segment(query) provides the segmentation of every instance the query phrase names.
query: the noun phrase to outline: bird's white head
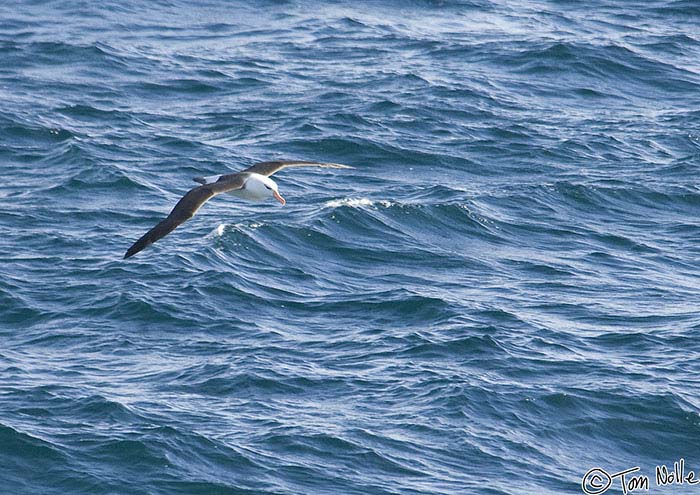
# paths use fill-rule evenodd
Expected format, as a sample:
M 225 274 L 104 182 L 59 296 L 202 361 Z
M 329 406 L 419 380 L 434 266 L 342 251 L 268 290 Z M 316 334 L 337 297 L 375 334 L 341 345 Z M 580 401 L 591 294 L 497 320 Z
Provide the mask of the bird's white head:
M 268 177 L 259 174 L 253 173 L 248 179 L 245 184 L 245 188 L 251 199 L 262 200 L 273 197 L 283 205 L 286 203 L 285 199 L 279 194 L 278 187 L 274 181 Z

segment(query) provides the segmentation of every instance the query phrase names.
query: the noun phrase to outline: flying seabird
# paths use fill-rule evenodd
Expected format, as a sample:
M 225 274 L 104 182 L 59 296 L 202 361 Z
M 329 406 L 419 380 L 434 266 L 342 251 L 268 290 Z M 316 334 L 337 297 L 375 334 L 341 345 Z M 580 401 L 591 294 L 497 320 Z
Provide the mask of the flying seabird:
M 228 193 L 247 200 L 258 201 L 273 197 L 283 205 L 287 202 L 279 193 L 277 184 L 269 176 L 286 167 L 295 167 L 308 166 L 330 168 L 353 168 L 346 165 L 310 161 L 284 160 L 258 163 L 242 171 L 231 174 L 193 178 L 196 182 L 203 184 L 192 189 L 180 199 L 167 217 L 138 239 L 126 252 L 123 258 L 127 259 L 168 234 L 181 224 L 193 217 L 202 205 L 211 198 L 222 193 Z

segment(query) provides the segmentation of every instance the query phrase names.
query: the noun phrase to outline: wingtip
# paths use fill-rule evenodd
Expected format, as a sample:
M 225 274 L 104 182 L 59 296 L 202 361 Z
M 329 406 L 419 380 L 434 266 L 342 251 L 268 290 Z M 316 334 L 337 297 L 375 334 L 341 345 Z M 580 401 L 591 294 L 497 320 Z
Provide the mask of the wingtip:
M 143 243 L 141 238 L 140 240 L 135 243 L 128 249 L 124 255 L 123 259 L 125 259 L 129 258 L 133 256 L 144 249 L 148 244 Z
M 330 162 L 314 162 L 317 164 L 327 168 L 351 169 L 355 167 L 353 167 L 348 165 Z

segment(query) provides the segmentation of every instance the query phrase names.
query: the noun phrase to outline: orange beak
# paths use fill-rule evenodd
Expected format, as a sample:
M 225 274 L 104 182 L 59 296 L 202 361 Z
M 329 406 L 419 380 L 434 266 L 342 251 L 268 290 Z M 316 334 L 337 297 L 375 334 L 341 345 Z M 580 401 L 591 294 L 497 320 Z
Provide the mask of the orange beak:
M 277 201 L 278 201 L 283 205 L 285 205 L 286 201 L 285 200 L 278 192 L 273 190 L 273 195 Z

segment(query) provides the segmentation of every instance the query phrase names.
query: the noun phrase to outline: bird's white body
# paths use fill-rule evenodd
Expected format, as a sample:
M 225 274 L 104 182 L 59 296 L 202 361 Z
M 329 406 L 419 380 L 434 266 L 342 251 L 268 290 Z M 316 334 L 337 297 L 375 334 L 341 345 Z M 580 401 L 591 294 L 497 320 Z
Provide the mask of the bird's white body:
M 253 201 L 262 201 L 275 196 L 276 191 L 279 195 L 277 183 L 268 177 L 255 173 L 251 173 L 244 183 L 243 188 L 232 190 L 227 193 L 246 200 Z M 210 184 L 218 181 L 221 175 L 202 177 L 203 184 Z

